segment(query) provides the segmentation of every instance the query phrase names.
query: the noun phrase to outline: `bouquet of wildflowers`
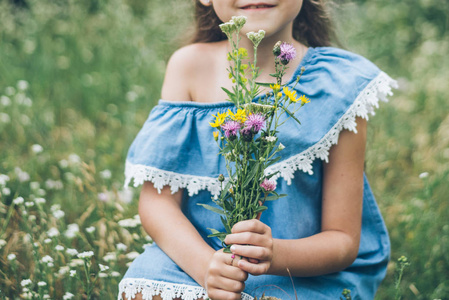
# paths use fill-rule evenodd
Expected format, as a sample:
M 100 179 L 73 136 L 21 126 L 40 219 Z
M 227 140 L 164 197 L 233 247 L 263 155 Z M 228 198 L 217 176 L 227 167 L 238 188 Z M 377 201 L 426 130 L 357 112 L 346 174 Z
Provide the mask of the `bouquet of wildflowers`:
M 263 205 L 267 201 L 276 200 L 286 195 L 276 193 L 276 181 L 271 178 L 278 173 L 267 174 L 266 170 L 282 158 L 278 154 L 284 147 L 278 140 L 277 134 L 280 126 L 290 118 L 300 123 L 294 115 L 297 110 L 310 100 L 303 95 L 299 97 L 296 92 L 287 87 L 282 85 L 282 78 L 285 73 L 286 66 L 296 55 L 295 48 L 290 44 L 278 42 L 273 49 L 275 68 L 275 73 L 270 75 L 276 79 L 274 84 L 256 82 L 259 72 L 257 65 L 257 48 L 266 33 L 262 30 L 248 33 L 247 37 L 253 42 L 254 62 L 248 62 L 248 50 L 244 48 L 239 48 L 240 37 L 239 33 L 246 21 L 245 17 L 239 16 L 226 23 L 220 25 L 221 30 L 226 34 L 231 45 L 231 51 L 227 54 L 230 65 L 227 70 L 234 84 L 232 91 L 222 88 L 228 96 L 228 100 L 237 108 L 236 112 L 217 113 L 210 125 L 218 130 L 214 132 L 214 137 L 220 149 L 219 154 L 224 156 L 228 174 L 227 178 L 221 174 L 218 179 L 221 183 L 221 194 L 212 200 L 219 208 L 204 204 L 199 204 L 210 210 L 220 214 L 226 232 L 220 232 L 211 228 L 212 234 L 208 237 L 217 237 L 222 241 L 225 251 L 229 252 L 229 247 L 223 242 L 227 234 L 231 233 L 231 228 L 240 221 L 257 218 L 267 207 Z M 270 88 L 269 92 L 264 96 L 256 98 L 261 92 L 261 87 Z M 301 74 L 296 79 L 296 85 L 305 69 L 301 69 Z M 288 118 L 280 118 L 286 113 Z

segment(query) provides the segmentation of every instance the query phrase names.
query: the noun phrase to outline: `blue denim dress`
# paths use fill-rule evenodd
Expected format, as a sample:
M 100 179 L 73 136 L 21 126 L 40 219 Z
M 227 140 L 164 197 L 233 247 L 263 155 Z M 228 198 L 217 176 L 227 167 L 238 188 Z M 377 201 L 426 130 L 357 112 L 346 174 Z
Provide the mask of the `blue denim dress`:
M 327 162 L 330 147 L 338 142 L 339 133 L 345 129 L 356 132 L 356 117 L 368 118 L 378 106 L 379 100 L 385 100 L 397 83 L 373 64 L 362 57 L 346 51 L 329 47 L 309 48 L 288 85 L 292 87 L 301 67 L 305 66 L 305 71 L 295 88 L 299 95 L 305 94 L 311 101 L 297 112 L 296 116 L 301 122 L 301 126 L 292 120 L 282 126 L 278 140 L 285 146 L 280 160 L 268 172 L 280 171 L 277 180 L 277 192 L 289 195 L 266 204 L 269 208 L 262 214 L 261 221 L 271 227 L 273 238 L 282 239 L 300 239 L 319 233 L 321 229 L 321 216 L 323 173 L 323 163 Z M 172 102 L 160 100 L 151 112 L 148 119 L 130 147 L 126 163 L 126 186 L 132 179 L 135 187 L 149 180 L 159 189 L 168 184 L 173 192 L 184 188 L 182 210 L 208 244 L 215 249 L 221 249 L 221 243 L 216 239 L 207 238 L 210 228 L 224 230 L 218 215 L 197 205 L 201 203 L 212 205 L 211 196 L 219 194 L 218 174 L 226 174 L 224 159 L 219 155 L 211 126 L 212 114 L 236 109 L 228 102 L 207 104 L 192 102 Z M 390 246 L 388 234 L 366 177 L 364 184 L 361 238 L 358 256 L 351 266 L 342 271 L 322 276 L 304 278 L 294 277 L 292 283 L 289 277 L 269 275 L 249 276 L 242 299 L 259 298 L 263 294 L 284 299 L 294 299 L 295 288 L 299 299 L 338 299 L 345 288 L 351 290 L 353 299 L 373 299 L 376 291 L 385 274 L 389 258 Z M 145 299 L 151 299 L 155 295 L 160 295 L 165 300 L 180 298 L 190 300 L 207 297 L 205 290 L 173 262 L 157 245 L 153 244 L 134 260 L 119 285 L 119 300 L 123 292 L 129 300 L 139 291 Z

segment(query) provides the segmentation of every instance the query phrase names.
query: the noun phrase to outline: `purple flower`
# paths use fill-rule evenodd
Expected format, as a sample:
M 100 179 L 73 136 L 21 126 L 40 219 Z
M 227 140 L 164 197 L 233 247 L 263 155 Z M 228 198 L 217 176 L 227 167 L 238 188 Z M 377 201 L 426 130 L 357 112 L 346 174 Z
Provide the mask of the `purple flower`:
M 224 135 L 225 133 L 226 138 L 230 138 L 237 136 L 238 130 L 240 129 L 241 125 L 239 122 L 235 121 L 227 121 L 225 124 L 221 125 L 221 128 L 225 131 Z
M 275 190 L 277 185 L 276 181 L 265 178 L 261 184 L 260 185 L 264 190 L 266 192 L 270 192 Z
M 253 133 L 258 133 L 265 125 L 265 117 L 261 114 L 257 113 L 259 114 L 252 114 L 248 116 L 246 121 L 245 122 L 245 128 L 244 130 L 248 129 L 253 131 Z
M 283 65 L 286 65 L 292 60 L 296 57 L 296 50 L 292 44 L 290 44 L 283 42 L 280 46 L 280 52 L 281 52 L 278 57 Z

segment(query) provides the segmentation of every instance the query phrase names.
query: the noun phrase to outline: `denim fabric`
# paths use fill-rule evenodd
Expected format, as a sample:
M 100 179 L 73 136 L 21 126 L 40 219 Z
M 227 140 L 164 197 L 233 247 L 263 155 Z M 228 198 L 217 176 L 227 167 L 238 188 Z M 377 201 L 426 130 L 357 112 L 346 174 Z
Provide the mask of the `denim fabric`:
M 279 140 L 286 148 L 281 153 L 281 162 L 302 152 L 319 142 L 346 113 L 357 97 L 380 72 L 376 66 L 362 57 L 340 49 L 326 48 L 310 48 L 288 85 L 292 86 L 303 65 L 306 69 L 296 89 L 299 95 L 305 94 L 312 101 L 300 109 L 296 116 L 301 122 L 301 126 L 290 120 L 280 129 Z M 152 110 L 148 119 L 132 144 L 127 157 L 128 163 L 147 166 L 180 174 L 215 178 L 220 174 L 226 174 L 224 159 L 217 154 L 218 148 L 211 133 L 215 130 L 209 126 L 213 114 L 236 109 L 227 102 L 208 104 L 189 102 L 171 102 L 162 100 Z M 338 299 L 344 288 L 351 289 L 353 299 L 373 299 L 378 286 L 385 275 L 390 249 L 388 234 L 366 177 L 364 177 L 363 207 L 361 241 L 358 256 L 352 265 L 343 271 L 323 276 L 304 278 L 293 278 L 299 299 Z M 284 198 L 266 203 L 269 209 L 262 214 L 261 221 L 270 226 L 274 238 L 295 239 L 307 237 L 320 232 L 323 165 L 322 159 L 313 159 L 311 172 L 296 171 L 290 185 L 283 178 L 278 179 L 277 192 L 289 195 Z M 156 245 L 148 247 L 131 265 L 124 278 L 139 278 L 192 285 L 198 285 L 185 273 Z M 218 240 L 207 238 L 209 227 L 224 231 L 219 216 L 197 205 L 203 203 L 214 205 L 211 200 L 211 193 L 205 189 L 193 195 L 183 194 L 182 210 L 208 244 L 217 250 L 222 246 Z M 294 290 L 289 277 L 265 275 L 256 277 L 252 276 L 247 279 L 245 293 L 259 297 L 263 293 L 285 299 L 294 298 Z

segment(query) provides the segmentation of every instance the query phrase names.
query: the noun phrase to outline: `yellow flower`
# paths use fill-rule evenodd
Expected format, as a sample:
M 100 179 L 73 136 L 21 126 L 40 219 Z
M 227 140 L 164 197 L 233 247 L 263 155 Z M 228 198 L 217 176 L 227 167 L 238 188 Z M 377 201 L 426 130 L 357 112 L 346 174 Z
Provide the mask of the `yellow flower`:
M 228 114 L 226 112 L 224 113 L 219 113 L 218 111 L 217 116 L 213 115 L 213 117 L 215 117 L 214 123 L 209 123 L 211 127 L 215 127 L 214 128 L 221 126 L 224 122 Z
M 274 93 L 278 92 L 280 89 L 280 85 L 278 84 L 270 84 L 270 88 L 272 89 Z
M 218 141 L 219 136 L 219 132 L 218 131 L 214 131 L 216 132 L 213 132 L 214 140 L 217 141 Z
M 248 53 L 247 49 L 243 48 L 239 48 L 238 51 L 238 55 L 243 59 L 248 57 Z
M 232 120 L 241 122 L 242 123 L 246 121 L 247 117 L 247 115 L 245 109 L 238 109 L 236 113 L 235 114 L 230 110 L 228 110 L 228 114 L 231 118 Z
M 308 98 L 304 95 L 303 95 L 297 99 L 300 100 L 301 100 L 302 103 L 305 104 L 310 102 L 309 98 Z
M 278 92 L 277 97 L 280 98 L 282 97 L 282 93 L 280 92 Z
M 289 99 L 291 101 L 295 103 L 300 99 L 298 98 L 297 100 L 296 95 L 296 91 L 291 91 L 286 87 L 283 88 L 284 93 Z

